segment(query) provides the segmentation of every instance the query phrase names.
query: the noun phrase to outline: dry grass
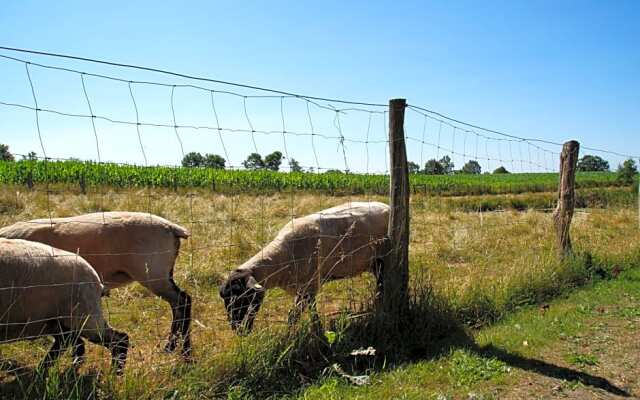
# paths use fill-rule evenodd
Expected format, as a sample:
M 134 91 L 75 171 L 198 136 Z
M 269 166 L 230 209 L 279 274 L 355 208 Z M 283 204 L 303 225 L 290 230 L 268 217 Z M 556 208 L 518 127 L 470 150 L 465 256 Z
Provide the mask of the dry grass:
M 112 326 L 130 333 L 133 346 L 124 378 L 107 381 L 108 391 L 118 397 L 158 398 L 170 395 L 176 386 L 180 386 L 184 397 L 190 398 L 212 389 L 211 380 L 224 378 L 224 369 L 219 368 L 238 354 L 229 351 L 247 346 L 246 352 L 256 351 L 249 343 L 234 336 L 228 326 L 217 287 L 225 273 L 247 259 L 273 238 L 282 225 L 292 218 L 352 200 L 387 200 L 379 196 L 333 197 L 318 194 L 280 193 L 267 196 L 217 194 L 202 190 L 176 193 L 163 189 L 93 192 L 83 195 L 59 188 L 47 196 L 43 191 L 25 192 L 23 188 L 5 186 L 0 196 L 0 227 L 21 220 L 51 216 L 68 216 L 100 210 L 123 210 L 152 212 L 182 225 L 192 230 L 192 238 L 183 244 L 175 274 L 176 282 L 194 297 L 193 337 L 196 362 L 189 366 L 183 365 L 178 356 L 164 354 L 160 349 L 170 327 L 170 308 L 137 284 L 116 290 L 103 302 Z M 530 303 L 576 283 L 579 274 L 556 261 L 551 214 L 533 211 L 521 212 L 512 211 L 477 213 L 429 211 L 434 198 L 412 197 L 411 256 L 412 281 L 431 281 L 437 291 L 445 296 L 462 319 L 473 324 L 490 322 L 519 304 Z M 572 230 L 574 245 L 578 252 L 588 251 L 596 262 L 608 266 L 637 261 L 640 256 L 640 234 L 636 209 L 584 209 L 576 214 Z M 373 288 L 372 277 L 366 277 L 328 284 L 319 299 L 320 310 L 325 316 L 363 303 Z M 293 300 L 279 290 L 271 290 L 257 321 L 256 329 L 287 330 L 283 323 Z M 50 340 L 40 339 L 36 341 L 2 345 L 2 359 L 13 359 L 21 366 L 34 366 L 45 352 Z M 105 350 L 91 345 L 88 349 L 89 360 L 82 371 L 107 370 L 109 357 Z M 13 382 L 13 377 L 0 374 L 0 382 Z

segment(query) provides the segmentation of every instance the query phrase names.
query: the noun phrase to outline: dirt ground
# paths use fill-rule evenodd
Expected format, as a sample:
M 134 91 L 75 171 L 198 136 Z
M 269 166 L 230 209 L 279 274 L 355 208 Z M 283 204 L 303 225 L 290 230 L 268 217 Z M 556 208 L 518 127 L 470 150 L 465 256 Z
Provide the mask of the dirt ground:
M 623 307 L 619 306 L 599 307 L 594 311 L 598 314 L 585 323 L 584 334 L 564 337 L 554 345 L 543 352 L 541 359 L 549 365 L 542 374 L 536 372 L 522 371 L 520 382 L 496 395 L 499 399 L 607 399 L 640 398 L 640 304 L 635 307 Z M 565 373 L 572 369 L 575 373 Z M 579 357 L 575 355 L 592 355 Z

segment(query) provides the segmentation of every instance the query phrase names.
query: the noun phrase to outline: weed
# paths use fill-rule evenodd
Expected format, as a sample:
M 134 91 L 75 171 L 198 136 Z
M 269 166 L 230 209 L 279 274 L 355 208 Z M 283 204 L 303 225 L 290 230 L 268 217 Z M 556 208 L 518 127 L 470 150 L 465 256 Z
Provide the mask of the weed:
M 473 354 L 465 350 L 455 350 L 449 357 L 449 375 L 452 385 L 466 387 L 480 382 L 498 378 L 510 372 L 510 368 L 503 362 L 494 358 L 485 358 L 476 354 Z
M 568 362 L 581 368 L 588 366 L 596 366 L 599 364 L 599 360 L 597 356 L 591 354 L 575 353 L 571 353 L 565 357 Z

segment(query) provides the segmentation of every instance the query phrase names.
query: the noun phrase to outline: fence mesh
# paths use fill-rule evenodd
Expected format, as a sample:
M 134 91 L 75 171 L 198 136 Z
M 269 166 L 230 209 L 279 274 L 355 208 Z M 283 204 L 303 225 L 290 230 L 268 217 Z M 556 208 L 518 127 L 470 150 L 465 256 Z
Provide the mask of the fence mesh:
M 0 79 L 5 89 L 0 97 L 0 117 L 4 130 L 20 133 L 11 137 L 17 160 L 0 162 L 0 227 L 31 220 L 23 232 L 45 228 L 81 232 L 69 240 L 50 243 L 71 253 L 45 255 L 48 260 L 70 259 L 87 258 L 108 287 L 118 287 L 100 301 L 100 313 L 79 309 L 72 292 L 98 290 L 94 282 L 48 273 L 36 278 L 18 273 L 11 281 L 3 279 L 0 288 L 4 378 L 36 366 L 47 350 L 49 339 L 28 343 L 13 340 L 48 336 L 51 325 L 44 305 L 28 301 L 45 288 L 53 305 L 55 296 L 78 315 L 56 315 L 59 331 L 77 332 L 63 322 L 73 317 L 86 321 L 103 316 L 114 329 L 129 333 L 133 346 L 127 363 L 149 375 L 176 364 L 176 357 L 163 352 L 172 323 L 172 307 L 179 311 L 185 305 L 172 298 L 185 291 L 193 298 L 192 329 L 195 359 L 224 352 L 234 336 L 218 289 L 231 272 L 251 259 L 268 289 L 254 328 L 258 330 L 287 325 L 293 305 L 320 286 L 316 301 L 319 314 L 328 319 L 345 312 L 356 317 L 376 290 L 373 273 L 386 227 L 376 226 L 375 201 L 387 202 L 389 187 L 388 105 L 326 99 L 149 70 L 32 55 L 28 59 L 0 53 Z M 439 289 L 455 300 L 465 321 L 479 326 L 487 321 L 464 303 L 469 295 L 479 290 L 498 297 L 514 280 L 547 279 L 555 273 L 551 210 L 555 205 L 561 143 L 517 136 L 478 127 L 411 104 L 405 115 L 406 144 L 412 178 L 410 265 L 412 283 L 437 282 Z M 607 234 L 600 227 L 610 216 L 607 206 L 634 203 L 635 193 L 612 174 L 583 174 L 578 176 L 579 202 L 585 209 L 576 213 L 577 241 L 587 242 Z M 175 243 L 141 233 L 126 239 L 130 227 L 107 236 L 104 225 L 116 225 L 112 211 L 128 211 L 160 216 L 190 231 L 178 250 Z M 346 210 L 346 225 L 338 220 L 339 213 L 324 210 L 344 203 L 356 207 L 361 201 L 369 205 L 362 216 L 357 209 Z M 583 150 L 606 157 L 613 166 L 633 156 L 582 146 Z M 1 255 L 4 269 L 13 264 L 12 257 L 29 258 L 25 265 L 39 265 L 34 254 L 8 253 L 4 248 Z M 90 348 L 88 366 L 107 364 L 111 358 L 108 351 Z M 44 331 L 26 334 L 26 321 Z M 293 234 L 276 236 L 285 225 Z M 44 322 L 31 318 L 37 308 Z M 298 219 L 316 213 L 313 221 Z M 614 218 L 629 218 L 622 210 Z M 272 242 L 278 236 L 280 252 Z M 491 284 L 478 284 L 481 276 Z M 57 219 L 76 216 L 79 220 Z

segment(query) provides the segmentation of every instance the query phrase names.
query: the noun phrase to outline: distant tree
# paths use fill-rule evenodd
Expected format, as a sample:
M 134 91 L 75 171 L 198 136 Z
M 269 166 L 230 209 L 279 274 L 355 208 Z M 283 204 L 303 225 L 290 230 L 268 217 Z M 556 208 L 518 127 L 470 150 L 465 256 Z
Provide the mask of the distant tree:
M 13 155 L 9 152 L 9 147 L 8 145 L 0 144 L 0 161 L 13 161 L 15 160 Z
M 591 171 L 609 171 L 609 163 L 605 160 L 598 156 L 590 155 L 584 155 L 577 163 L 577 170 L 582 172 Z
M 628 159 L 618 166 L 617 175 L 617 180 L 625 184 L 633 184 L 635 177 L 638 172 L 638 169 L 635 160 L 631 159 Z
M 443 169 L 443 173 L 446 174 L 452 174 L 454 170 L 454 164 L 451 159 L 448 155 L 445 155 L 444 157 L 439 160 L 439 162 L 441 165 Z
M 283 156 L 281 152 L 279 151 L 274 151 L 274 152 L 266 156 L 264 160 L 265 168 L 274 171 L 278 171 L 280 166 L 282 162 Z
M 425 164 L 423 172 L 426 174 L 431 175 L 440 175 L 444 174 L 444 170 L 441 164 L 435 159 L 429 159 Z
M 215 154 L 205 154 L 202 165 L 208 168 L 219 169 L 225 169 L 226 160 L 224 158 L 219 155 Z
M 326 170 L 325 173 L 330 174 L 343 174 L 343 171 L 336 169 L 328 169 L 330 170 Z
M 182 162 L 182 166 L 185 167 L 198 167 L 202 166 L 204 161 L 204 157 L 198 152 L 190 152 L 183 157 Z
M 462 167 L 462 172 L 468 174 L 481 174 L 481 167 L 479 163 L 475 160 L 470 160 Z
M 408 172 L 411 174 L 415 174 L 420 172 L 420 167 L 418 164 L 411 161 L 409 161 L 408 164 Z
M 314 167 L 309 167 L 307 170 L 307 172 L 312 173 L 316 172 L 315 171 Z
M 493 174 L 507 174 L 511 173 L 503 166 L 501 166 L 497 168 L 493 171 Z
M 289 163 L 290 171 L 293 172 L 303 172 L 303 170 L 298 161 L 292 158 L 290 158 Z
M 265 167 L 265 163 L 260 154 L 256 153 L 251 153 L 243 163 L 242 163 L 245 168 L 251 170 L 264 169 Z
M 30 151 L 26 156 L 22 155 L 23 160 L 36 161 L 38 158 L 37 153 L 33 152 L 35 151 Z M 70 158 L 69 161 L 79 161 L 79 159 Z

